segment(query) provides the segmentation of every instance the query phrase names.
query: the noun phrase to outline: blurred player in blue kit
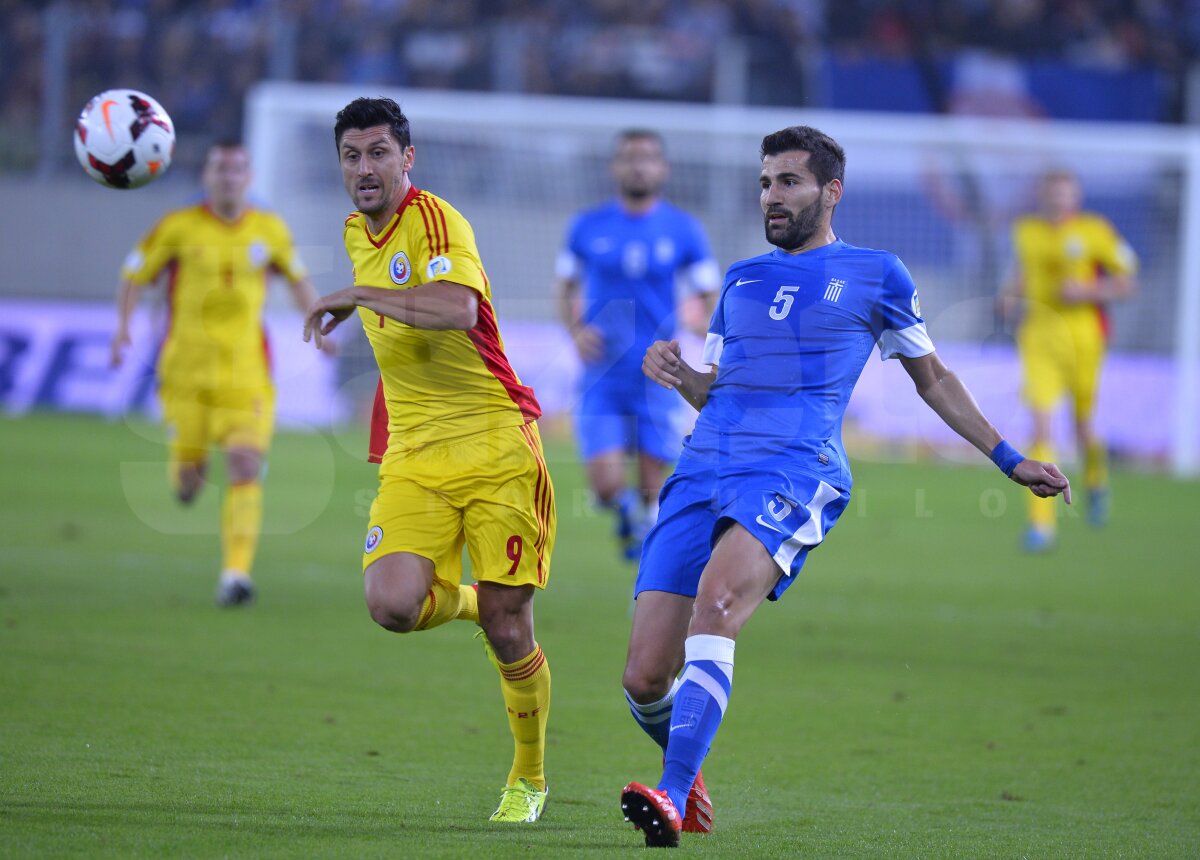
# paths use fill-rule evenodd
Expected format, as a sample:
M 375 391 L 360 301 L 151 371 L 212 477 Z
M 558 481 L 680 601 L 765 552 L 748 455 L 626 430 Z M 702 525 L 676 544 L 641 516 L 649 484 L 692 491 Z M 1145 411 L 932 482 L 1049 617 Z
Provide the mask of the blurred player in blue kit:
M 707 322 L 721 277 L 700 221 L 661 197 L 669 171 L 661 137 L 651 130 L 631 129 L 618 134 L 611 166 L 618 192 L 616 198 L 576 216 L 556 264 L 556 292 L 562 321 L 567 326 L 583 366 L 575 425 L 591 488 L 599 504 L 617 514 L 617 532 L 627 558 L 637 559 L 645 533 L 654 522 L 658 495 L 670 463 L 680 454 L 680 434 L 677 428 L 678 399 L 646 378 L 641 372 L 642 356 L 653 341 L 675 337 L 678 316 L 687 317 L 699 334 Z M 629 455 L 637 455 L 638 487 L 628 486 Z
M 662 493 L 660 518 L 646 539 L 635 591 L 637 598 L 623 683 L 634 719 L 664 751 L 663 773 L 655 789 L 633 781 L 621 792 L 622 813 L 643 833 L 647 846 L 677 846 L 681 831 L 703 832 L 713 829 L 712 805 L 699 772 L 723 718 L 731 691 L 736 637 L 763 600 L 777 600 L 797 577 L 809 552 L 819 546 L 850 500 L 851 477 L 840 429 L 849 397 L 874 346 L 882 359 L 898 357 L 924 401 L 955 431 L 994 461 L 1009 478 L 1041 497 L 1071 494 L 1068 481 L 1055 465 L 1023 458 L 988 421 L 961 380 L 942 363 L 926 330 L 912 277 L 895 254 L 848 245 L 836 237 L 830 221 L 843 192 L 844 152 L 834 140 L 814 129 L 798 125 L 766 136 L 761 144 L 761 205 L 770 253 L 733 264 L 727 273 L 704 347 L 705 372 L 683 363 L 677 343 L 659 339 L 645 352 L 645 376 L 678 393 L 699 412 L 696 427 Z

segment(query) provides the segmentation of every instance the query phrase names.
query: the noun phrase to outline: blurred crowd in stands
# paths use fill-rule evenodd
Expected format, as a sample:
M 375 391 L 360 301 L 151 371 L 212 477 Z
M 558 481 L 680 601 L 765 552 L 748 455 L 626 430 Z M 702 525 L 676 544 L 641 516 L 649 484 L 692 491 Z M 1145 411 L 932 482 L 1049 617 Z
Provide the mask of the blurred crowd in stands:
M 1050 59 L 1092 68 L 1153 70 L 1163 76 L 1169 94 L 1159 119 L 1183 120 L 1182 89 L 1187 70 L 1200 56 L 1200 0 L 56 0 L 0 0 L 0 167 L 26 167 L 34 163 L 48 61 L 48 30 L 64 33 L 67 98 L 73 111 L 94 93 L 112 86 L 141 87 L 168 106 L 180 131 L 223 135 L 240 131 L 244 93 L 253 82 L 267 77 L 311 81 L 700 101 L 732 97 L 749 103 L 825 107 L 817 81 L 822 55 L 912 61 L 927 69 L 949 56 L 972 49 L 1019 60 Z M 741 90 L 721 89 L 722 62 L 739 63 Z M 934 97 L 936 109 L 949 109 L 942 98 Z

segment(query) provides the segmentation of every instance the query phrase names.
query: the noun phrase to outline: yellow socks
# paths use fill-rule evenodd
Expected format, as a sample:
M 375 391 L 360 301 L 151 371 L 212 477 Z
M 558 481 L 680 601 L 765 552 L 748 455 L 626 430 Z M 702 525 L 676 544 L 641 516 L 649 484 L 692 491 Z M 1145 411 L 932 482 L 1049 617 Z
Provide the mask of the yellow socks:
M 526 779 L 540 790 L 545 788 L 544 763 L 545 733 L 550 701 L 551 679 L 549 668 L 541 648 L 535 644 L 533 652 L 512 664 L 499 663 L 501 686 L 507 709 L 509 723 L 515 742 L 514 762 L 508 778 L 508 785 L 513 785 L 520 777 Z
M 460 600 L 457 619 L 469 621 L 476 624 L 479 624 L 478 593 L 472 586 L 464 585 L 459 585 Z
M 1054 533 L 1056 525 L 1056 498 L 1039 498 L 1028 493 L 1029 501 L 1029 521 L 1033 527 L 1044 533 Z M 1052 447 L 1047 443 L 1037 443 L 1032 446 L 1027 455 L 1030 459 L 1047 462 L 1053 460 L 1054 455 Z
M 1096 440 L 1089 444 L 1085 453 L 1085 479 L 1086 487 L 1090 490 L 1098 490 L 1106 488 L 1108 484 L 1108 473 L 1107 452 L 1103 443 Z
M 262 515 L 262 485 L 257 481 L 229 485 L 226 489 L 222 503 L 221 528 L 223 555 L 223 570 L 234 571 L 249 575 L 253 562 L 261 529 Z
M 478 622 L 478 605 L 477 594 L 472 587 L 464 585 L 455 585 L 435 578 L 422 606 L 420 618 L 414 630 L 418 631 L 432 629 L 453 620 L 460 619 Z

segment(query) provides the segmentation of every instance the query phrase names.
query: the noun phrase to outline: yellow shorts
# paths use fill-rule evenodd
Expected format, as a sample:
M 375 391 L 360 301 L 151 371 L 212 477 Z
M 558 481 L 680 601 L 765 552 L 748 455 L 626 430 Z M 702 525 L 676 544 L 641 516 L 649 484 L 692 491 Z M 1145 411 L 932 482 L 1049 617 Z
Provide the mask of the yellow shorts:
M 408 552 L 433 560 L 437 579 L 456 584 L 462 581 L 462 551 L 465 541 L 475 580 L 514 585 L 546 586 L 555 539 L 556 515 L 553 490 L 535 423 L 492 430 L 415 451 L 386 456 L 380 469 L 380 487 L 371 509 L 363 557 L 363 569 L 390 553 Z
M 1053 337 L 1034 330 L 1021 330 L 1017 340 L 1024 374 L 1023 395 L 1030 408 L 1040 411 L 1049 411 L 1055 408 L 1065 396 L 1070 395 L 1075 414 L 1081 416 L 1091 415 L 1094 410 L 1105 349 L 1104 337 L 1099 333 L 1094 337 L 1078 333 L 1073 338 L 1061 330 Z
M 213 444 L 226 448 L 243 447 L 265 452 L 269 447 L 274 421 L 274 392 L 272 387 L 237 389 L 213 389 L 175 388 L 164 385 L 158 393 L 167 429 L 171 460 L 176 463 L 204 463 Z

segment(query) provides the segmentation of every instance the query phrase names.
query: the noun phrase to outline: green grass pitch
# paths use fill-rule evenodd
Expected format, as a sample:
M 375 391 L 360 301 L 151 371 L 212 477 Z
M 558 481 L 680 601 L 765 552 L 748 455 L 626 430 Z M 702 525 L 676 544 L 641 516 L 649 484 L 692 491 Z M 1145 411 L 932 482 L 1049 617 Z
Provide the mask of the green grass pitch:
M 618 791 L 628 779 L 655 780 L 660 757 L 628 717 L 619 687 L 630 614 L 631 568 L 617 561 L 607 520 L 590 512 L 569 444 L 550 446 L 561 523 L 550 590 L 538 598 L 538 636 L 552 664 L 554 690 L 548 754 L 551 795 L 541 824 L 503 829 L 487 824 L 510 761 L 510 743 L 495 675 L 464 623 L 401 638 L 373 626 L 362 604 L 358 564 L 375 469 L 362 461 L 363 436 L 281 435 L 272 454 L 258 567 L 260 602 L 247 610 L 219 611 L 212 604 L 218 561 L 216 492 L 185 513 L 168 496 L 158 427 L 78 418 L 38 417 L 0 421 L 0 857 L 607 857 L 644 851 L 618 814 Z M 859 462 L 852 505 L 781 604 L 763 607 L 739 641 L 732 706 L 704 770 L 716 805 L 717 834 L 685 839 L 682 851 L 704 857 L 1195 857 L 1200 847 L 1200 485 L 1118 472 L 1110 527 L 1094 532 L 1079 515 L 1065 516 L 1057 552 L 1033 559 L 1017 552 L 1022 498 L 994 469 Z

